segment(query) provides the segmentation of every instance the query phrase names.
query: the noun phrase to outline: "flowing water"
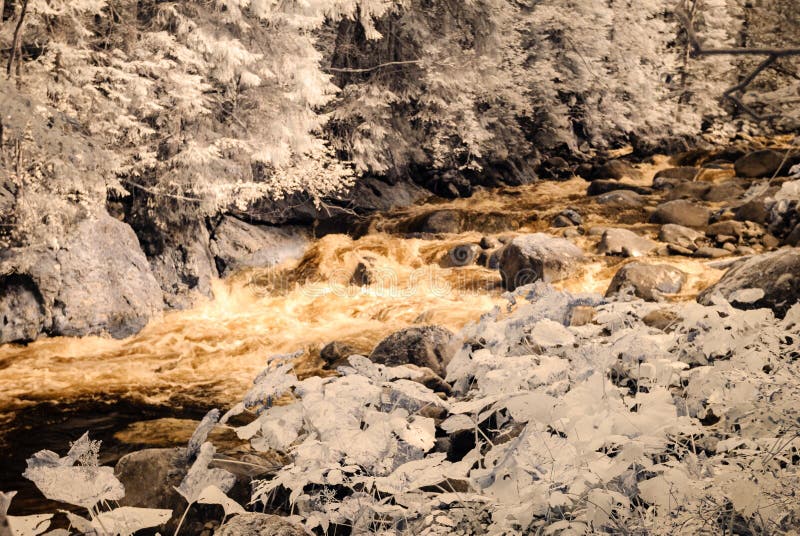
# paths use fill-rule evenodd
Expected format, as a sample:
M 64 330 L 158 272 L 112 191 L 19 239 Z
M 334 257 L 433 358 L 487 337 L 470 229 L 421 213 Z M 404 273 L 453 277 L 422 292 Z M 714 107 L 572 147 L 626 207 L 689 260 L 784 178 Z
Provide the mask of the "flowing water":
M 584 217 L 583 228 L 614 225 L 654 237 L 658 229 L 645 223 L 646 209 L 621 210 L 600 205 L 585 195 L 586 181 L 575 179 L 565 182 L 545 182 L 521 187 L 484 190 L 467 199 L 432 202 L 373 217 L 368 234 L 356 240 L 344 235 L 328 235 L 315 241 L 302 259 L 276 268 L 246 271 L 214 284 L 214 299 L 201 302 L 192 310 L 169 312 L 134 336 L 120 341 L 104 337 L 46 338 L 24 346 L 0 345 L 0 443 L 3 453 L 0 491 L 23 487 L 24 458 L 43 447 L 61 451 L 87 428 L 104 441 L 107 462 L 138 446 L 171 445 L 186 441 L 195 420 L 211 407 L 226 408 L 238 401 L 271 355 L 302 351 L 295 364 L 299 375 L 325 374 L 318 352 L 328 341 L 343 341 L 365 353 L 389 333 L 413 324 L 437 324 L 456 330 L 502 301 L 499 272 L 476 265 L 451 269 L 444 261 L 451 247 L 492 237 L 547 230 L 553 217 L 566 207 L 575 207 Z M 574 239 L 591 258 L 579 275 L 558 285 L 569 290 L 604 292 L 622 259 L 595 255 L 593 248 L 599 237 L 587 234 Z M 440 209 L 451 209 L 463 216 L 464 228 L 460 234 L 424 235 L 407 233 L 424 215 Z M 680 299 L 688 299 L 722 273 L 697 260 L 679 257 L 661 257 L 652 261 L 673 263 L 691 276 Z M 375 283 L 361 287 L 349 283 L 359 261 L 370 265 Z M 34 511 L 35 491 L 15 499 L 17 512 Z M 648 184 L 661 163 L 643 170 L 642 184 Z

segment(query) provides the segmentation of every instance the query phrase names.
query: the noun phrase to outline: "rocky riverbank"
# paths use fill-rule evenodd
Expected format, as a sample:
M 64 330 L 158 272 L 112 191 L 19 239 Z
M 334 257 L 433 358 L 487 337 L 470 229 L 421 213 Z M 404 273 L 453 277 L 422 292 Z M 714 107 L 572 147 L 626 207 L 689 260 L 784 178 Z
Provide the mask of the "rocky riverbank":
M 164 307 L 188 306 L 192 295 L 217 290 L 217 300 L 150 324 L 138 336 L 118 342 L 103 338 L 74 339 L 74 353 L 69 339 L 46 338 L 27 347 L 9 345 L 2 348 L 0 379 L 7 396 L 5 411 L 19 412 L 51 397 L 65 401 L 101 396 L 150 402 L 183 395 L 196 407 L 199 400 L 229 408 L 243 394 L 269 354 L 295 351 L 295 374 L 304 377 L 333 377 L 335 369 L 355 366 L 349 356 L 361 353 L 374 363 L 396 368 L 449 404 L 470 400 L 469 377 L 494 386 L 504 358 L 532 354 L 571 362 L 570 370 L 541 380 L 545 391 L 565 380 L 575 390 L 586 372 L 567 349 L 609 344 L 623 326 L 650 331 L 633 345 L 658 344 L 658 357 L 693 370 L 748 358 L 744 341 L 697 350 L 692 329 L 729 329 L 707 315 L 739 322 L 732 330 L 754 336 L 753 329 L 789 330 L 800 291 L 797 179 L 789 174 L 792 155 L 777 150 L 742 154 L 725 153 L 632 163 L 619 160 L 574 169 L 586 177 L 475 191 L 471 198 L 439 199 L 405 206 L 413 196 L 356 214 L 341 212 L 339 222 L 326 229 L 291 226 L 255 224 L 230 215 L 190 233 L 194 239 L 174 248 L 142 240 L 124 223 L 107 215 L 86 220 L 63 246 L 13 251 L 2 259 L 7 284 L 2 303 L 8 312 L 2 332 L 7 340 L 33 339 L 41 333 L 72 336 L 105 332 L 121 338 L 139 330 Z M 508 325 L 532 327 L 525 340 L 495 341 L 517 350 L 492 349 L 498 365 L 467 374 L 452 372 L 465 340 L 483 337 L 467 324 L 495 306 L 524 297 L 535 308 L 556 297 L 542 287 L 531 294 L 531 283 L 549 283 L 564 292 L 565 308 L 532 317 L 525 313 Z M 179 511 L 182 499 L 141 483 L 182 481 L 192 458 L 170 448 L 131 455 L 116 470 L 130 504 Z M 215 439 L 219 466 L 238 476 L 230 496 L 245 502 L 250 478 L 273 475 L 297 454 L 286 445 L 264 451 L 221 426 Z M 428 455 L 441 453 L 455 463 L 473 447 L 443 422 L 448 416 L 423 414 L 434 421 L 436 446 L 423 449 Z M 715 426 L 731 407 L 710 409 L 698 400 L 689 417 Z M 633 374 L 628 367 L 604 369 L 616 386 L 629 386 Z M 482 428 L 496 446 L 520 431 L 500 425 L 499 435 Z M 213 530 L 202 509 L 189 518 L 194 530 Z M 688 374 L 675 385 L 663 384 L 677 397 L 685 397 Z M 716 441 L 730 437 L 730 428 L 705 429 Z M 244 428 L 255 415 L 245 412 L 230 423 Z M 771 375 L 783 358 L 773 357 L 762 374 Z M 344 224 L 357 238 L 328 232 Z M 761 391 L 773 377 L 750 378 Z M 238 462 L 259 467 L 257 474 L 236 468 Z M 214 281 L 219 274 L 230 276 L 227 288 Z M 149 434 L 145 423 L 135 429 L 140 440 Z M 71 354 L 85 367 L 76 376 Z M 735 425 L 735 412 L 723 418 L 723 425 Z M 179 435 L 159 445 L 173 448 Z M 25 390 L 27 384 L 41 386 L 36 393 Z M 531 371 L 545 364 L 538 356 Z M 104 309 L 91 305 L 102 298 Z

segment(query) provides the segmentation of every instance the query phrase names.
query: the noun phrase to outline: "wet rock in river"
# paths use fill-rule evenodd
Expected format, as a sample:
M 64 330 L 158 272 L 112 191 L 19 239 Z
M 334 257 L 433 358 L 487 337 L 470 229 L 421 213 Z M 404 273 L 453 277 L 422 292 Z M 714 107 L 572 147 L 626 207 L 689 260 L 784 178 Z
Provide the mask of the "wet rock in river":
M 679 292 L 686 280 L 686 274 L 678 269 L 666 264 L 646 264 L 638 262 L 632 262 L 625 265 L 618 270 L 607 289 L 606 296 L 609 297 L 630 291 L 636 296 L 647 301 L 658 301 L 666 294 L 674 294 Z
M 700 172 L 700 168 L 687 166 L 681 166 L 679 167 L 668 168 L 659 171 L 654 175 L 654 179 L 667 178 L 692 181 L 697 177 Z
M 429 326 L 411 327 L 395 332 L 384 339 L 378 344 L 369 356 L 370 361 L 391 366 L 410 364 L 429 368 L 439 376 L 443 376 L 446 366 L 453 354 L 451 343 L 453 336 L 452 332 L 440 326 L 430 325 Z
M 736 160 L 734 167 L 737 177 L 754 178 L 770 177 L 781 171 L 788 171 L 793 161 L 791 157 L 787 159 L 785 151 L 767 150 L 761 150 L 748 153 Z
M 707 191 L 703 194 L 702 199 L 707 202 L 716 203 L 735 200 L 741 197 L 745 193 L 745 189 L 741 185 L 734 181 L 726 181 L 726 182 L 711 185 Z
M 577 211 L 568 208 L 560 212 L 553 221 L 552 226 L 558 228 L 576 226 L 582 224 L 583 220 L 582 216 Z
M 590 170 L 583 171 L 583 177 L 589 180 L 604 179 L 621 179 L 627 177 L 634 179 L 639 179 L 642 173 L 627 162 L 620 160 L 610 160 L 599 165 L 595 166 Z
M 215 260 L 220 275 L 228 275 L 242 268 L 255 267 L 271 267 L 287 260 L 301 257 L 308 246 L 308 236 L 303 228 L 290 226 L 276 227 L 249 224 L 233 217 L 226 216 L 214 230 L 210 248 Z
M 645 198 L 640 194 L 630 190 L 615 190 L 598 196 L 595 200 L 601 204 L 621 208 L 637 208 L 645 205 Z
M 694 251 L 693 256 L 699 258 L 704 258 L 713 259 L 725 257 L 730 255 L 732 252 L 724 248 L 709 247 L 705 246 L 701 247 Z
M 553 237 L 540 233 L 518 236 L 502 249 L 499 260 L 499 267 L 504 288 L 512 290 L 520 286 L 540 280 L 547 282 L 557 281 L 566 278 L 575 271 L 584 257 L 582 250 L 566 239 Z
M 0 309 L 11 307 L 12 301 L 25 305 L 26 315 L 15 318 L 13 330 L 0 331 L 0 343 L 18 340 L 5 338 L 22 334 L 27 340 L 39 329 L 53 335 L 81 336 L 106 332 L 117 338 L 129 336 L 141 330 L 151 318 L 159 315 L 164 304 L 161 288 L 151 272 L 148 262 L 132 229 L 127 225 L 102 212 L 82 220 L 69 233 L 62 244 L 56 248 L 33 247 L 4 250 L 0 256 L 0 278 L 15 274 L 24 278 L 25 284 L 5 279 L 14 285 L 0 299 Z M 37 306 L 42 315 L 36 314 Z
M 673 246 L 677 246 L 690 253 L 696 249 L 699 243 L 702 243 L 705 239 L 705 234 L 685 226 L 674 224 L 664 224 L 661 228 L 658 236 L 659 240 Z
M 701 228 L 706 226 L 710 217 L 710 211 L 706 208 L 702 206 L 686 200 L 676 200 L 663 203 L 659 205 L 651 216 L 650 220 L 652 223 L 669 224 L 669 223 L 681 225 L 687 227 Z
M 752 241 L 761 238 L 765 232 L 762 226 L 752 222 L 742 222 L 734 220 L 727 220 L 711 224 L 706 230 L 706 235 L 720 242 L 725 242 L 730 241 L 721 237 L 731 237 L 738 243 L 744 241 Z
M 598 251 L 603 254 L 608 255 L 618 255 L 626 257 L 636 257 L 645 256 L 657 248 L 658 244 L 651 240 L 626 229 L 621 229 L 613 228 L 605 231 L 598 246 Z
M 323 347 L 320 352 L 320 356 L 327 365 L 332 367 L 338 364 L 346 364 L 346 359 L 351 355 L 360 353 L 352 346 L 346 343 L 338 341 L 333 341 Z
M 592 196 L 596 196 L 619 190 L 629 190 L 642 195 L 646 195 L 652 193 L 650 188 L 613 180 L 607 180 L 601 179 L 599 180 L 592 181 L 587 189 L 587 195 Z
M 738 301 L 732 302 L 735 307 L 743 309 L 768 308 L 772 309 L 778 317 L 783 318 L 790 307 L 800 300 L 800 248 L 785 248 L 780 250 L 752 257 L 735 265 L 727 271 L 719 281 L 701 293 L 697 299 L 701 304 L 710 304 L 713 296 L 718 295 L 730 300 L 738 292 L 744 289 L 760 289 L 764 294 L 749 302 L 740 296 Z
M 43 329 L 45 319 L 42 298 L 35 284 L 29 276 L 13 274 L 5 277 L 0 277 L 0 342 L 11 341 L 27 342 L 36 339 Z

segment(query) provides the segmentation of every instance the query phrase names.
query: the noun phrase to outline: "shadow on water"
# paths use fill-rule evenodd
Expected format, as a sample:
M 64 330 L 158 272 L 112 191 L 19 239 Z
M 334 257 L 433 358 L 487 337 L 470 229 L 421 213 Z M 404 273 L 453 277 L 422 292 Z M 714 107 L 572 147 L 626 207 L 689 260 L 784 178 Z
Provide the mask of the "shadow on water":
M 155 438 L 141 438 L 141 442 L 131 434 L 119 435 L 132 424 L 164 418 L 200 420 L 208 408 L 175 404 L 152 406 L 126 400 L 83 400 L 64 405 L 48 402 L 29 407 L 17 413 L 12 420 L 4 424 L 3 430 L 0 434 L 0 491 L 16 490 L 18 494 L 14 498 L 8 513 L 12 515 L 24 515 L 53 512 L 58 509 L 81 510 L 69 505 L 45 499 L 32 482 L 21 476 L 26 466 L 25 460 L 40 449 L 55 450 L 61 457 L 68 451 L 69 445 L 88 430 L 92 439 L 102 441 L 99 461 L 101 465 L 113 466 L 124 455 L 144 447 L 172 447 L 184 444 L 185 438 L 178 434 L 162 434 Z

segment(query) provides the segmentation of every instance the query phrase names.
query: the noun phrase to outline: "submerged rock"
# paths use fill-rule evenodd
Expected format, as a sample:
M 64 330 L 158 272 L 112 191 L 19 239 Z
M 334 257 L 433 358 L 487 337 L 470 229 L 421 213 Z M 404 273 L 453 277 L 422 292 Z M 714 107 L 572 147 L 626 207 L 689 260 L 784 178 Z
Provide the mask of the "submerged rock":
M 638 257 L 646 255 L 658 247 L 656 243 L 629 230 L 614 228 L 605 231 L 598 246 L 598 251 L 603 254 L 608 255 L 620 255 L 626 257 Z
M 647 264 L 636 262 L 632 262 L 619 269 L 612 280 L 606 292 L 606 296 L 610 297 L 631 289 L 634 295 L 647 301 L 658 301 L 666 294 L 674 294 L 679 292 L 686 280 L 686 274 L 678 269 L 666 264 Z
M 614 180 L 606 180 L 602 179 L 591 182 L 587 190 L 587 195 L 592 196 L 596 196 L 619 190 L 629 190 L 641 195 L 646 195 L 652 192 L 650 188 L 622 182 Z
M 369 356 L 370 361 L 391 366 L 410 364 L 429 368 L 439 376 L 443 376 L 445 368 L 453 354 L 450 344 L 454 334 L 443 327 L 432 325 L 427 326 L 411 327 L 395 332 L 384 339 L 378 344 Z
M 499 266 L 504 288 L 511 291 L 520 286 L 540 280 L 547 282 L 557 281 L 566 278 L 574 272 L 584 257 L 581 249 L 565 239 L 552 237 L 541 232 L 517 237 L 502 249 L 499 260 Z
M 800 248 L 786 248 L 780 250 L 752 257 L 730 268 L 717 283 L 701 293 L 697 299 L 700 304 L 710 304 L 714 295 L 719 295 L 728 300 L 736 307 L 742 309 L 771 308 L 779 318 L 783 318 L 788 310 L 800 299 Z M 745 301 L 739 296 L 740 300 L 732 301 L 732 295 L 745 289 L 760 289 L 764 294 L 752 301 Z
M 615 207 L 624 208 L 637 208 L 645 205 L 645 198 L 640 194 L 630 190 L 621 190 L 617 189 L 598 196 L 596 200 L 598 203 Z
M 102 212 L 80 222 L 68 235 L 58 250 L 35 247 L 11 249 L 0 253 L 0 275 L 9 286 L 0 296 L 0 311 L 9 311 L 23 305 L 24 315 L 19 316 L 14 312 L 13 328 L 0 330 L 0 343 L 35 338 L 34 334 L 44 332 L 54 335 L 81 336 L 106 332 L 116 338 L 122 338 L 140 331 L 150 319 L 160 314 L 163 304 L 161 288 L 151 272 L 148 262 L 132 229 L 127 225 Z

